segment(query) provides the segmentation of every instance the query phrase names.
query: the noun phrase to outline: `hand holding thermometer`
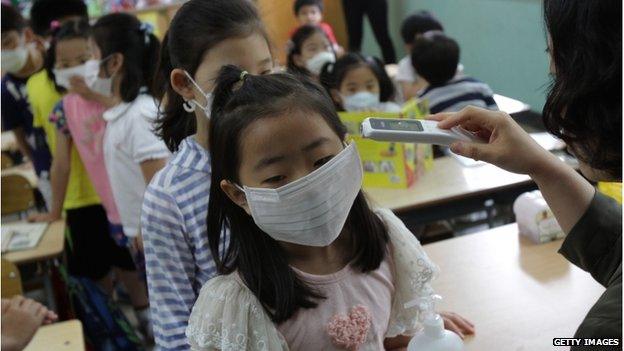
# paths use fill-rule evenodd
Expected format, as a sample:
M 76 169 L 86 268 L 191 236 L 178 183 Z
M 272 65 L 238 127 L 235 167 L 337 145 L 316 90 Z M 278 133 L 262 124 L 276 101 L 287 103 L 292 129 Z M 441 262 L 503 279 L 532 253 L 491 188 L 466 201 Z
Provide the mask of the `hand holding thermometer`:
M 485 141 L 468 131 L 460 127 L 455 127 L 447 130 L 438 128 L 437 121 L 404 119 L 399 119 L 377 118 L 371 117 L 365 119 L 360 126 L 360 130 L 363 137 L 379 141 L 395 142 L 418 143 L 432 144 L 448 146 L 457 141 L 485 143 Z

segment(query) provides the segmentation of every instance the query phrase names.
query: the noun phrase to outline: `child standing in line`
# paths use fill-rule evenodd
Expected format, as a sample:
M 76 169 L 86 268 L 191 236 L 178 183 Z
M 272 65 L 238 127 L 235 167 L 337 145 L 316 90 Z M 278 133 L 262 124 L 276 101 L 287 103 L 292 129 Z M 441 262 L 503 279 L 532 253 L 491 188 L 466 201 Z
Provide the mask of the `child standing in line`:
M 1 56 L 2 60 L 1 65 L 2 69 L 5 73 L 0 84 L 1 94 L 1 114 L 3 131 L 12 131 L 21 154 L 31 160 L 38 178 L 38 190 L 42 195 L 47 207 L 50 207 L 51 197 L 49 175 L 51 156 L 45 137 L 44 130 L 33 126 L 33 118 L 28 101 L 26 83 L 28 78 L 43 68 L 43 42 L 39 40 L 18 11 L 13 7 L 2 3 L 1 20 L 2 51 Z
M 80 156 L 81 162 L 101 200 L 102 204 L 81 207 L 67 212 L 71 240 L 68 257 L 69 271 L 74 275 L 85 276 L 99 283 L 106 293 L 112 296 L 113 290 L 113 271 L 126 288 L 138 319 L 141 331 L 148 337 L 151 333 L 149 329 L 147 289 L 145 283 L 140 278 L 127 246 L 127 242 L 113 197 L 105 167 L 102 142 L 106 124 L 101 116 L 107 107 L 94 99 L 105 100 L 101 95 L 87 87 L 87 82 L 95 88 L 99 69 L 99 62 L 92 59 L 92 50 L 89 42 L 90 28 L 86 19 L 68 21 L 63 25 L 53 30 L 49 53 L 46 59 L 46 69 L 60 91 L 70 91 L 56 106 L 50 116 L 50 120 L 56 127 L 56 148 L 52 168 L 53 200 L 50 214 L 55 218 L 59 218 L 72 170 L 69 160 L 70 151 L 74 146 Z M 79 91 L 89 99 L 80 96 Z
M 111 98 L 114 105 L 103 112 L 103 117 L 107 124 L 103 140 L 103 149 L 106 168 L 116 205 L 119 211 L 124 232 L 132 241 L 131 246 L 141 262 L 143 248 L 140 233 L 141 206 L 146 186 L 151 180 L 154 174 L 163 167 L 170 154 L 165 145 L 153 132 L 153 122 L 158 112 L 157 103 L 152 93 L 153 81 L 160 44 L 148 25 L 143 24 L 134 16 L 122 12 L 101 17 L 93 26 L 94 57 L 99 61 L 99 72 L 96 84 L 98 92 Z
M 330 41 L 337 56 L 341 56 L 344 52 L 344 50 L 337 42 L 331 25 L 323 21 L 323 0 L 295 0 L 293 7 L 294 13 L 300 26 L 307 25 L 312 25 L 321 27 Z M 292 37 L 299 27 L 290 30 L 289 36 Z
M 325 65 L 336 61 L 336 55 L 330 42 L 324 31 L 319 26 L 304 25 L 294 32 L 291 38 L 287 59 L 287 69 L 290 73 L 303 75 L 318 80 L 322 69 Z
M 418 36 L 415 41 L 411 56 L 412 65 L 419 76 L 427 82 L 428 87 L 418 93 L 419 99 L 428 101 L 428 105 L 431 113 L 448 112 L 456 112 L 467 106 L 473 106 L 485 108 L 492 110 L 499 110 L 493 98 L 493 91 L 487 84 L 462 74 L 456 74 L 460 55 L 460 49 L 457 42 L 440 31 L 431 31 Z
M 418 326 L 419 308 L 405 308 L 404 303 L 431 293 L 430 282 L 437 269 L 429 259 L 416 238 L 390 210 L 371 209 L 361 189 L 362 165 L 355 145 L 345 145 L 346 129 L 337 116 L 331 100 L 322 87 L 308 79 L 285 74 L 253 76 L 233 66 L 225 66 L 217 79 L 212 110 L 213 119 L 209 137 L 212 154 L 212 184 L 208 214 L 208 241 L 220 275 L 208 281 L 202 289 L 189 321 L 187 334 L 193 350 L 379 350 L 405 347 Z M 220 230 L 225 225 L 231 230 L 228 248 L 222 251 L 223 235 Z M 473 327 L 461 317 L 453 316 L 461 326 L 457 331 L 473 332 Z
M 337 109 L 341 111 L 370 111 L 399 112 L 402 108 L 393 101 L 395 91 L 391 80 L 388 76 L 381 61 L 377 58 L 364 56 L 358 53 L 349 53 L 342 57 L 334 64 L 329 64 L 325 66 L 321 74 L 321 82 L 331 96 Z
M 234 64 L 256 74 L 270 73 L 274 65 L 267 34 L 255 6 L 248 0 L 190 0 L 181 7 L 173 18 L 162 47 L 157 87 L 161 90 L 157 96 L 162 100 L 161 113 L 157 123 L 157 131 L 174 154 L 165 167 L 154 176 L 145 193 L 142 212 L 142 230 L 145 246 L 147 277 L 156 344 L 160 350 L 189 350 L 188 340 L 184 334 L 191 311 L 202 285 L 216 274 L 215 264 L 208 245 L 206 219 L 209 198 L 211 169 L 208 136 L 211 118 L 212 92 L 215 78 L 223 65 Z

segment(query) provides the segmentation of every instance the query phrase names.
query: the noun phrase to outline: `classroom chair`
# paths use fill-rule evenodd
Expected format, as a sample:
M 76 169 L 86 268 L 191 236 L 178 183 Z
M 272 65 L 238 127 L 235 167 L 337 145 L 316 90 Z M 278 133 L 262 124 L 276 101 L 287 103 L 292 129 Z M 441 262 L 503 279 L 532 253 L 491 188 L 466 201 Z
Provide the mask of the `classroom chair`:
M 1 259 L 1 298 L 10 298 L 16 295 L 22 295 L 23 291 L 20 273 L 16 265 L 8 260 Z
M 1 181 L 1 207 L 0 211 L 2 215 L 17 213 L 22 214 L 35 205 L 35 201 L 33 189 L 27 179 L 20 175 L 13 175 L 3 175 L 0 177 Z

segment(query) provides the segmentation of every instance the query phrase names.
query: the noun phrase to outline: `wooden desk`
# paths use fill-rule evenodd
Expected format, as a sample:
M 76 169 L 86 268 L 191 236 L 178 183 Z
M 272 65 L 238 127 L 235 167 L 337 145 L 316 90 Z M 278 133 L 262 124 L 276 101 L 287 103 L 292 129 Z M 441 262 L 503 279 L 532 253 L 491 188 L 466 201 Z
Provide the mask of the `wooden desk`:
M 26 163 L 22 164 L 5 169 L 0 171 L 0 175 L 8 175 L 15 174 L 20 175 L 26 178 L 32 187 L 33 188 L 37 188 L 38 184 L 38 179 L 32 164 L 30 161 Z
M 18 149 L 14 134 L 12 131 L 5 131 L 7 132 L 2 132 L 0 136 L 1 147 L 1 151 L 13 151 Z
M 449 156 L 435 159 L 433 168 L 422 175 L 411 188 L 403 189 L 368 188 L 364 189 L 369 197 L 375 204 L 392 210 L 396 212 L 403 212 L 449 202 L 462 198 L 493 193 L 515 186 L 533 184 L 529 176 L 511 173 L 489 164 L 483 164 L 472 167 L 464 167 L 456 160 Z
M 16 264 L 21 264 L 48 260 L 57 257 L 62 254 L 64 247 L 64 239 L 65 223 L 63 219 L 62 219 L 49 224 L 37 247 L 29 250 L 10 252 L 2 255 L 3 258 Z
M 71 320 L 69 321 L 56 323 L 51 325 L 41 327 L 35 335 L 24 351 L 46 351 L 50 350 L 59 351 L 85 351 L 85 344 L 81 322 L 77 320 Z
M 493 97 L 500 110 L 505 112 L 511 115 L 512 114 L 529 111 L 531 107 L 529 105 L 518 100 L 501 95 L 497 94 L 494 94 Z
M 516 223 L 483 232 L 443 241 L 423 246 L 425 251 L 440 268 L 440 274 L 433 284 L 434 290 L 444 298 L 439 309 L 456 312 L 472 321 L 476 327 L 476 335 L 466 339 L 466 350 L 484 351 L 495 350 L 518 350 L 543 351 L 564 350 L 552 346 L 552 339 L 556 337 L 572 337 L 576 329 L 604 289 L 585 272 L 572 265 L 557 253 L 562 241 L 538 245 L 531 243 L 518 235 Z

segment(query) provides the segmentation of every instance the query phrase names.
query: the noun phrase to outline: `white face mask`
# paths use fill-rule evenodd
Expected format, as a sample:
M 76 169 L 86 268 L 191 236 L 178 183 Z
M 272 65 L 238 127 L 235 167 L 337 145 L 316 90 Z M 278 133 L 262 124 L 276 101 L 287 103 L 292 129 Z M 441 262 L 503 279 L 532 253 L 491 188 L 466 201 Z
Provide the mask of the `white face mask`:
M 206 105 L 201 105 L 197 100 L 193 99 L 185 103 L 185 109 L 188 112 L 193 112 L 194 108 L 187 108 L 186 105 L 187 103 L 191 103 L 195 106 L 199 108 L 203 111 L 206 118 L 210 120 L 211 110 L 212 106 L 213 96 L 212 92 L 204 93 L 203 89 L 196 83 L 189 73 L 185 71 L 186 75 L 194 86 L 203 94 L 206 101 Z
M 349 112 L 356 111 L 372 110 L 377 108 L 380 104 L 380 98 L 379 94 L 374 94 L 366 91 L 362 91 L 348 96 L 342 96 L 344 109 Z
M 108 59 L 108 57 L 102 60 L 90 60 L 85 63 L 84 68 L 84 76 L 86 84 L 95 92 L 108 97 L 112 96 L 112 88 L 113 76 L 106 78 L 100 78 L 99 75 L 100 68 L 103 62 Z
M 25 38 L 21 37 L 19 46 L 15 49 L 11 50 L 2 50 L 0 54 L 1 59 L 0 63 L 2 70 L 13 74 L 17 73 L 23 69 L 27 62 L 28 56 L 28 46 L 24 44 L 24 39 Z
M 274 239 L 280 241 L 309 246 L 324 247 L 330 245 L 338 237 L 342 230 L 354 202 L 361 188 L 363 173 L 359 156 L 355 144 L 351 144 L 325 164 L 313 172 L 282 187 L 275 189 L 243 187 L 251 214 L 257 226 Z
M 323 67 L 327 63 L 334 63 L 336 60 L 334 53 L 326 51 L 324 51 L 317 54 L 311 58 L 306 61 L 306 67 L 311 73 L 315 75 L 319 75 Z
M 86 74 L 86 71 L 87 63 L 69 68 L 57 69 L 52 69 L 55 77 L 56 84 L 67 89 L 71 88 L 70 79 L 76 76 L 80 77 L 85 78 Z

